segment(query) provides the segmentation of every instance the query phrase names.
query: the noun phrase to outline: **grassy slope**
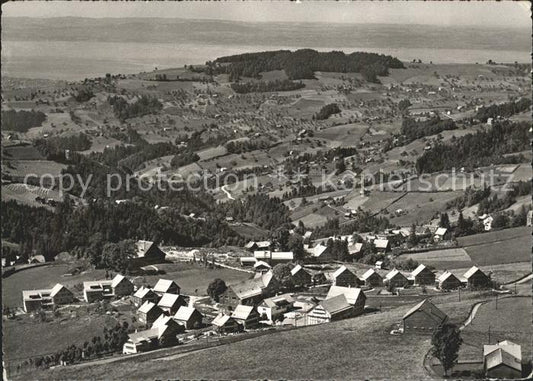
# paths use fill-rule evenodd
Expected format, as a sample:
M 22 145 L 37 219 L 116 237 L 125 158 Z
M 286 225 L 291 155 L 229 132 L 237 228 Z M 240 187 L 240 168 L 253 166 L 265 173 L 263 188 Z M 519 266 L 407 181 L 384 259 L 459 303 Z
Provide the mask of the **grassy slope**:
M 323 379 L 381 379 L 386 378 L 419 379 L 429 379 L 422 365 L 423 358 L 430 346 L 429 336 L 416 335 L 391 336 L 389 331 L 412 305 L 408 305 L 386 312 L 354 318 L 324 325 L 303 328 L 281 333 L 277 333 L 224 346 L 183 355 L 178 361 L 155 360 L 149 361 L 136 360 L 119 364 L 103 364 L 77 368 L 66 368 L 43 372 L 33 375 L 40 379 L 104 378 L 129 379 L 165 378 L 248 379 L 266 378 Z M 471 305 L 480 298 L 474 294 L 456 303 L 456 297 L 449 295 L 439 296 L 437 304 L 456 322 L 462 321 L 468 314 Z
M 89 315 L 72 319 L 58 320 L 52 322 L 42 323 L 27 316 L 23 317 L 21 321 L 7 320 L 3 322 L 4 328 L 3 345 L 5 353 L 8 359 L 13 359 L 24 358 L 56 352 L 72 344 L 82 345 L 85 341 L 89 341 L 95 336 L 102 335 L 104 326 L 112 327 L 116 324 L 116 320 L 110 316 L 102 315 Z
M 463 332 L 464 345 L 461 351 L 462 358 L 463 357 L 480 359 L 482 345 L 488 344 L 488 331 L 490 325 L 491 337 L 491 344 L 497 343 L 498 341 L 509 340 L 522 346 L 522 355 L 525 360 L 531 357 L 531 338 L 533 334 L 533 329 L 531 325 L 532 313 L 531 297 L 516 297 L 498 300 L 496 310 L 496 300 L 485 304 L 480 307 L 472 324 L 465 328 Z

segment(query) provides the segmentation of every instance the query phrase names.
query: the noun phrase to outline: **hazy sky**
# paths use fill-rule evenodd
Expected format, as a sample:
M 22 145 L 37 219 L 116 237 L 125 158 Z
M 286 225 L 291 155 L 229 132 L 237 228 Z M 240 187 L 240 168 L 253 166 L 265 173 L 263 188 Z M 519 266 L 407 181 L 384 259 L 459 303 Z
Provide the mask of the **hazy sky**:
M 301 0 L 297 2 L 277 1 L 248 2 L 237 1 L 215 2 L 74 2 L 55 1 L 43 2 L 30 1 L 26 2 L 10 2 L 2 5 L 3 16 L 12 17 L 26 16 L 31 17 L 61 17 L 66 16 L 89 17 L 164 17 L 169 18 L 230 20 L 255 22 L 278 21 L 352 23 L 383 23 L 449 25 L 506 26 L 531 27 L 530 10 L 529 1 L 515 2 L 511 1 L 497 2 L 492 1 L 448 2 L 391 1 L 385 2 L 371 1 L 343 2 Z

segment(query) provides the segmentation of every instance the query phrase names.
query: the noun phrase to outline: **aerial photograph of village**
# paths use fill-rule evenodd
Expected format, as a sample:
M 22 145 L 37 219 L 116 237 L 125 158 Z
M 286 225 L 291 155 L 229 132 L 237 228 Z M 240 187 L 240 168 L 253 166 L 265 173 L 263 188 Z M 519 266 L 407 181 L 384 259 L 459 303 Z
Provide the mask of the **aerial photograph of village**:
M 46 2 L 4 2 L 1 20 L 1 158 L 2 364 L 4 380 L 155 380 L 172 379 L 441 380 L 532 379 L 532 122 L 531 11 L 529 2 L 341 2 L 319 1 L 275 2 Z

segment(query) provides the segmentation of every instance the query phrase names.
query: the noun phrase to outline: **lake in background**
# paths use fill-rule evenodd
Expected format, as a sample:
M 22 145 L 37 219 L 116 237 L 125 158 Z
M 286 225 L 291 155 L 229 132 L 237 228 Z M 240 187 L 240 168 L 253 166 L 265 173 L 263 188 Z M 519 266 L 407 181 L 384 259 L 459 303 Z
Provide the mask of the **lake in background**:
M 531 34 L 529 30 L 515 29 L 464 27 L 449 28 L 417 25 L 411 26 L 402 25 L 291 23 L 252 23 L 194 20 L 148 19 L 94 19 L 72 18 L 50 19 L 2 18 L 2 76 L 75 80 L 87 77 L 102 76 L 106 73 L 136 73 L 160 68 L 177 67 L 187 64 L 201 64 L 221 56 L 255 51 L 285 49 L 312 48 L 323 51 L 340 50 L 347 52 L 366 51 L 392 55 L 406 61 L 420 59 L 425 62 L 444 63 L 484 63 L 490 59 L 496 62 L 530 62 Z

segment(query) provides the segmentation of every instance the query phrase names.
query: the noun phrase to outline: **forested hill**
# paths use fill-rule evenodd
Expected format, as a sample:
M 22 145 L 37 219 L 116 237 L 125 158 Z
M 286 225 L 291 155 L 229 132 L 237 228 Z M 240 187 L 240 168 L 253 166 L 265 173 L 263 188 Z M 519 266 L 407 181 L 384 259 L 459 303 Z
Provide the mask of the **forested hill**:
M 288 50 L 271 51 L 252 53 L 221 57 L 212 62 L 207 62 L 206 70 L 212 73 L 229 73 L 231 79 L 236 80 L 240 77 L 250 77 L 259 78 L 261 72 L 277 70 L 284 70 L 289 79 L 313 79 L 315 71 L 334 72 L 354 72 L 361 73 L 368 81 L 375 82 L 377 75 L 386 76 L 389 68 L 404 68 L 403 63 L 395 57 L 373 53 L 355 52 L 348 55 L 341 51 L 320 52 L 310 49 L 301 49 L 293 52 Z
M 456 168 L 475 168 L 495 164 L 523 162 L 525 159 L 518 154 L 510 155 L 528 149 L 530 144 L 529 135 L 530 123 L 526 122 L 513 123 L 508 121 L 496 123 L 490 130 L 466 135 L 457 139 L 453 139 L 449 145 L 441 144 L 424 153 L 416 162 L 417 173 L 429 173 Z

